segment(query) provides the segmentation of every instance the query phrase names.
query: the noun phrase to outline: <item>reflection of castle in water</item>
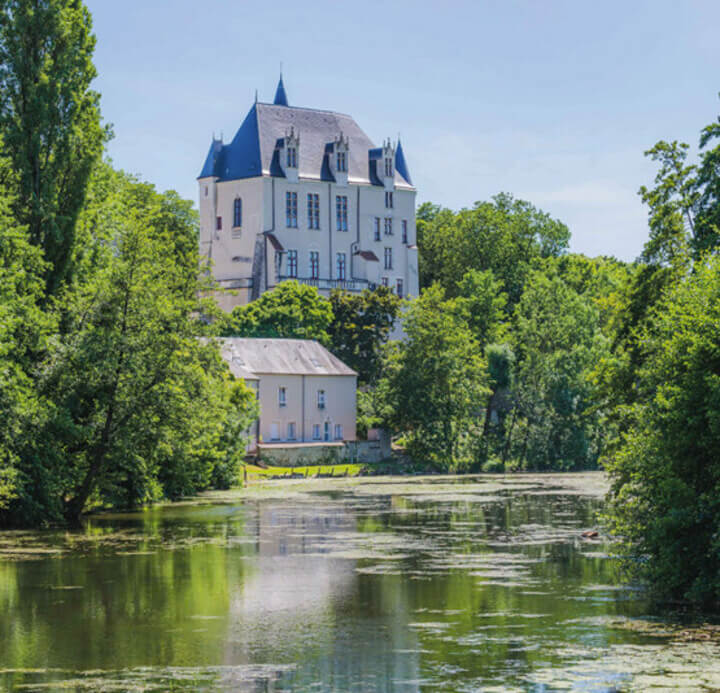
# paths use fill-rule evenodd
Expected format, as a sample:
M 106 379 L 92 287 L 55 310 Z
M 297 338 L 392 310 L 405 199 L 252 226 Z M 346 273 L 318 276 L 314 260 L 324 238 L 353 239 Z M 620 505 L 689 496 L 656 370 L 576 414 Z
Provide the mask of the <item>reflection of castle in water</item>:
M 417 637 L 406 625 L 412 621 L 406 592 L 397 576 L 361 574 L 356 571 L 362 558 L 336 557 L 346 547 L 345 540 L 359 531 L 357 517 L 346 504 L 323 498 L 322 503 L 259 503 L 254 516 L 248 512 L 246 529 L 248 538 L 255 534 L 257 551 L 253 567 L 231 595 L 230 616 L 226 661 L 233 662 L 240 660 L 278 665 L 296 663 L 295 673 L 283 677 L 277 687 L 270 681 L 259 683 L 259 690 L 355 690 L 361 680 L 363 691 L 396 691 L 401 681 L 403 691 L 419 690 L 419 662 Z M 307 687 L 314 682 L 323 682 L 321 688 Z

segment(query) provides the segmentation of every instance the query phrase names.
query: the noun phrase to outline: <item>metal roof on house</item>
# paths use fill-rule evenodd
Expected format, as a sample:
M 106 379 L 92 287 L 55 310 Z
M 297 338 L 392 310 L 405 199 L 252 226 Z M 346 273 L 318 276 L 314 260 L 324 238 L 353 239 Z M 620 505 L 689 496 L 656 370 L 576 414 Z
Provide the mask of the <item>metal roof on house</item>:
M 323 110 L 293 107 L 283 104 L 284 86 L 280 83 L 278 90 L 282 87 L 281 97 L 274 104 L 254 103 L 231 143 L 227 144 L 213 140 L 199 178 L 216 177 L 222 180 L 234 180 L 264 175 L 283 176 L 277 154 L 277 147 L 292 129 L 300 139 L 298 158 L 300 178 L 334 181 L 328 160 L 333 151 L 326 146 L 342 134 L 349 139 L 348 180 L 353 183 L 382 185 L 375 173 L 370 152 L 376 150 L 375 145 L 349 115 Z M 412 187 L 401 147 L 401 160 L 396 157 L 395 184 L 399 187 Z
M 355 372 L 316 341 L 312 340 L 287 339 L 233 338 L 219 338 L 223 357 L 229 363 L 231 372 L 238 377 L 257 381 L 259 375 L 311 375 L 356 376 Z

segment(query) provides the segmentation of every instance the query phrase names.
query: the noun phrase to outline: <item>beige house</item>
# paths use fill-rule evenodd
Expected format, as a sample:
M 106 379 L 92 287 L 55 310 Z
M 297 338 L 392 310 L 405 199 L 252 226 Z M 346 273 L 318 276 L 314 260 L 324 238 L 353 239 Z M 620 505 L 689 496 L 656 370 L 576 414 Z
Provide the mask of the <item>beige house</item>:
M 213 139 L 199 178 L 200 253 L 211 261 L 212 273 L 219 289 L 215 297 L 224 311 L 249 302 L 288 278 L 314 287 L 326 296 L 334 287 L 353 292 L 386 284 L 402 297 L 418 296 L 418 267 L 415 208 L 416 194 L 401 143 L 387 140 L 377 147 L 350 116 L 327 110 L 290 106 L 281 78 L 273 103 L 255 102 L 231 142 Z
M 256 390 L 260 408 L 260 415 L 252 433 L 249 449 L 264 448 L 345 447 L 345 442 L 356 440 L 356 388 L 357 374 L 316 341 L 308 340 L 286 339 L 225 338 L 220 340 L 222 353 L 234 375 L 243 378 L 247 384 Z

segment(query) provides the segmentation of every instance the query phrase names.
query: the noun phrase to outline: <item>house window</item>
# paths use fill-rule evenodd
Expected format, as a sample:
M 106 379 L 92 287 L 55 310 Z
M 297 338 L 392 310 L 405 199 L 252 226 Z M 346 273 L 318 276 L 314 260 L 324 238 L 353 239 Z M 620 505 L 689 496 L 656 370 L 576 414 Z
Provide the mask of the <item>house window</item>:
M 326 404 L 325 390 L 319 390 L 317 393 L 317 403 L 318 409 L 324 409 Z
M 388 278 L 386 277 L 382 277 L 381 282 L 382 286 L 387 287 L 389 286 Z
M 337 164 L 337 172 L 347 172 L 347 156 L 346 152 L 337 152 L 337 156 L 336 160 Z
M 337 253 L 337 280 L 346 280 L 346 253 L 342 253 Z
M 397 295 L 399 298 L 403 298 L 404 287 L 403 283 L 403 279 L 397 279 L 396 282 L 396 291 Z
M 292 168 L 297 168 L 297 149 L 294 147 L 287 147 L 287 167 Z
M 297 278 L 298 262 L 298 255 L 297 250 L 288 250 L 287 258 L 287 262 L 288 276 L 292 278 Z
M 323 435 L 324 441 L 330 441 L 330 428 L 331 426 L 329 422 L 325 422 L 324 425 Z
M 340 231 L 348 231 L 348 207 L 347 196 L 336 196 L 336 208 L 337 230 Z
M 286 396 L 286 388 L 284 387 L 279 387 L 278 392 L 278 403 L 279 407 L 285 407 L 287 403 Z
M 242 227 L 242 202 L 241 198 L 236 198 L 234 201 L 233 227 Z
M 384 269 L 393 269 L 392 254 L 392 247 L 385 247 L 384 252 Z
M 297 220 L 297 192 L 286 192 L 286 226 L 292 228 L 297 228 L 298 225 Z
M 222 218 L 221 216 L 217 216 L 216 219 L 216 229 L 217 231 L 221 231 L 222 229 Z
M 319 251 L 310 251 L 310 274 L 312 279 L 319 279 Z
M 406 244 L 408 243 L 408 224 L 407 220 L 403 219 L 401 223 L 402 229 L 402 242 Z
M 389 209 L 392 209 L 394 205 L 393 194 L 393 192 L 386 191 L 385 194 L 385 207 Z
M 295 422 L 289 422 L 287 426 L 287 439 L 290 440 L 295 440 L 296 438 L 296 426 Z
M 343 438 L 343 428 L 342 424 L 336 424 L 335 427 L 335 440 L 342 440 Z
M 374 220 L 374 239 L 375 241 L 379 241 L 381 240 L 380 231 L 380 221 L 381 223 L 380 217 L 375 217 Z
M 270 437 L 272 441 L 276 441 L 280 440 L 280 426 L 278 422 L 271 423 Z
M 384 231 L 385 235 L 392 235 L 393 233 L 393 219 L 387 216 L 384 220 Z
M 320 227 L 319 194 L 307 194 L 308 229 L 319 229 Z
M 385 158 L 385 176 L 388 177 L 392 177 L 393 175 L 393 170 L 392 159 L 390 158 Z
M 320 440 L 321 438 L 321 429 L 320 424 L 313 424 L 312 431 L 312 436 L 313 440 Z

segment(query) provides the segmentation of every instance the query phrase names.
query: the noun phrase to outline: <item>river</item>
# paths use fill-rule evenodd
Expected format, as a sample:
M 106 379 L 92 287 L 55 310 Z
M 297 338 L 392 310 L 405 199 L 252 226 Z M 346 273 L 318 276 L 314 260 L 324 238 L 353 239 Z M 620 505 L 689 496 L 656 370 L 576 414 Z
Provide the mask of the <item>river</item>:
M 199 500 L 131 513 L 92 516 L 81 531 L 0 532 L 0 691 L 515 691 L 711 690 L 720 688 L 720 640 L 715 627 L 693 628 L 655 617 L 641 590 L 623 584 L 605 538 L 583 538 L 583 532 L 597 529 L 606 482 L 600 473 L 562 475 L 337 479 L 270 482 L 244 490 L 206 494 Z

